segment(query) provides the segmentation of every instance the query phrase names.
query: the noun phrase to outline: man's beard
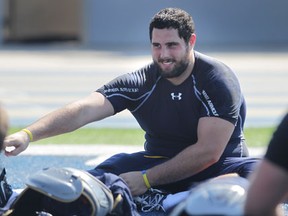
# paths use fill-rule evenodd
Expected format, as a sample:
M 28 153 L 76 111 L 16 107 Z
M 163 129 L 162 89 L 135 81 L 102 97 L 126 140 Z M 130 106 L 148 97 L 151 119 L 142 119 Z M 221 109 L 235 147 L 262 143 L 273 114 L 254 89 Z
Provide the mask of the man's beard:
M 188 60 L 184 59 L 186 60 L 181 60 L 181 61 L 175 64 L 174 68 L 170 71 L 169 72 L 162 69 L 160 65 L 157 61 L 154 60 L 154 62 L 160 73 L 163 78 L 174 78 L 178 77 L 182 74 L 184 73 L 187 68 L 189 64 L 189 60 Z M 159 60 L 162 61 L 164 60 Z

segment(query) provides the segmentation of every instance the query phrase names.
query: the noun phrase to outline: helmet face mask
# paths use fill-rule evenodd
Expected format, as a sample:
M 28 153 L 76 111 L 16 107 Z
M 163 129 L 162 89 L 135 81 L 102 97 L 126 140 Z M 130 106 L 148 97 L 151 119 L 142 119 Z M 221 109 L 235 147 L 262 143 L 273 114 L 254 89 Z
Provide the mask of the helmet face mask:
M 41 193 L 29 188 L 27 188 L 22 192 L 20 196 L 15 202 L 12 208 L 12 212 L 8 215 L 18 216 L 23 215 L 37 215 L 37 213 L 44 212 L 53 215 L 94 215 L 93 212 L 94 211 L 91 205 L 87 200 L 87 198 L 81 195 L 79 198 L 74 201 L 70 202 L 62 202 L 54 199 L 48 196 L 46 196 Z
M 41 171 L 30 177 L 27 182 L 27 186 L 20 194 L 12 205 L 12 213 L 8 214 L 12 216 L 25 215 L 37 215 L 37 212 L 43 212 L 55 215 L 71 216 L 72 215 L 95 215 L 103 216 L 112 211 L 113 205 L 113 196 L 110 190 L 98 179 L 86 172 L 71 168 L 49 168 Z

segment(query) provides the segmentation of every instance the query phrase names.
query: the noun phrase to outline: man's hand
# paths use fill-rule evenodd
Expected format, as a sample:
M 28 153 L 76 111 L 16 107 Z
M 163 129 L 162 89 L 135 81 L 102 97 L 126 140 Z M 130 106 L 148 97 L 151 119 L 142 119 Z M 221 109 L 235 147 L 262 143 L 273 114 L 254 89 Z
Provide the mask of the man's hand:
M 6 137 L 4 140 L 4 144 L 3 146 L 5 151 L 5 155 L 8 156 L 15 156 L 19 154 L 25 150 L 28 146 L 30 141 L 29 138 L 28 134 L 23 131 L 20 131 L 18 132 Z
M 132 194 L 132 196 L 136 196 L 144 194 L 147 190 L 147 188 L 144 181 L 141 171 L 132 171 L 134 172 L 129 172 L 121 174 L 120 176 L 127 184 Z

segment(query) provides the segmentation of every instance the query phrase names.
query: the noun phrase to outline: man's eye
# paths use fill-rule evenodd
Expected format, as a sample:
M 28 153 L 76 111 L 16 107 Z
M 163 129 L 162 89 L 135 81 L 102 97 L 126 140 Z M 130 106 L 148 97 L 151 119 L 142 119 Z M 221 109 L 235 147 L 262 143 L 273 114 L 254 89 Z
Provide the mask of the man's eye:
M 160 44 L 153 44 L 153 47 L 156 48 L 160 48 Z
M 168 45 L 169 48 L 173 48 L 177 46 L 177 44 L 176 43 L 172 43 Z

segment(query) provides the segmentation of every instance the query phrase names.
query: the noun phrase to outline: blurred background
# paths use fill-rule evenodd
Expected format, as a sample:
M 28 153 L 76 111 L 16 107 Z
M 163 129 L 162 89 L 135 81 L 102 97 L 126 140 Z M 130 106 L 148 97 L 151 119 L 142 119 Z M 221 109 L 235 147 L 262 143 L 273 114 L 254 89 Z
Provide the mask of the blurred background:
M 288 1 L 284 0 L 247 0 L 237 1 L 219 0 L 215 1 L 207 0 L 179 0 L 175 1 L 165 0 L 123 0 L 119 1 L 107 0 L 0 0 L 0 100 L 7 108 L 12 126 L 24 126 L 53 110 L 70 102 L 87 95 L 118 75 L 136 70 L 151 61 L 148 28 L 151 17 L 162 8 L 169 7 L 179 7 L 190 13 L 195 21 L 197 38 L 196 50 L 218 58 L 234 69 L 240 80 L 248 104 L 247 126 L 274 126 L 288 109 L 288 30 L 287 26 L 288 16 Z M 89 126 L 102 127 L 139 127 L 127 111 L 111 118 Z

